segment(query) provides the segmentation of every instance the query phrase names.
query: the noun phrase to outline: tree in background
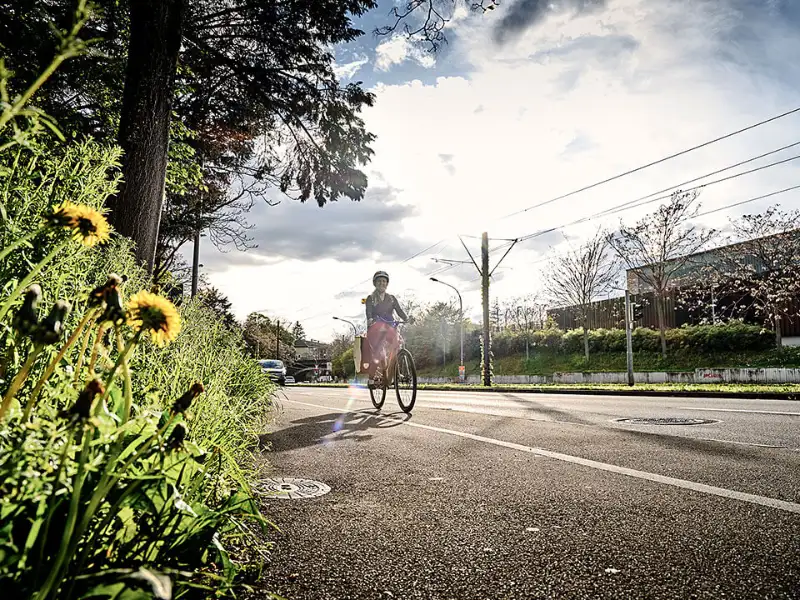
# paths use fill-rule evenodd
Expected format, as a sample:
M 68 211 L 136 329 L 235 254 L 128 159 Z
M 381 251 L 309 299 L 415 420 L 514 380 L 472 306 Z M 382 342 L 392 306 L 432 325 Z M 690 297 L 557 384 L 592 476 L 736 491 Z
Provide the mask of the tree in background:
M 358 167 L 370 160 L 372 135 L 367 133 L 358 112 L 375 99 L 356 83 L 341 87 L 335 74 L 331 45 L 352 41 L 363 33 L 351 26 L 351 19 L 376 6 L 373 0 L 290 2 L 233 0 L 222 5 L 212 0 L 138 0 L 97 0 L 95 15 L 88 24 L 87 37 L 97 38 L 96 51 L 67 66 L 46 88 L 40 101 L 70 131 L 106 139 L 114 133 L 125 154 L 123 161 L 124 186 L 112 204 L 112 219 L 117 230 L 137 242 L 137 258 L 153 271 L 165 188 L 169 196 L 187 197 L 183 206 L 166 211 L 175 222 L 194 232 L 217 210 L 230 207 L 229 189 L 234 181 L 253 180 L 304 201 L 312 197 L 320 206 L 343 197 L 362 199 L 368 181 Z M 69 21 L 72 1 L 0 0 L 0 42 L 20 85 L 26 86 L 39 71 L 42 58 L 51 55 L 57 40 L 48 23 Z M 238 241 L 235 213 L 226 217 L 220 238 Z M 186 230 L 170 232 L 172 248 L 187 239 Z
M 301 340 L 305 338 L 305 332 L 303 326 L 298 320 L 292 327 L 292 335 L 295 341 Z
M 419 364 L 435 364 L 443 362 L 446 356 L 457 356 L 458 333 L 460 329 L 458 306 L 451 302 L 438 302 L 428 306 L 416 305 L 414 311 L 415 324 L 406 326 L 403 335 L 407 346 Z
M 280 359 L 286 362 L 293 362 L 296 357 L 292 333 L 282 326 L 276 321 L 265 315 L 258 313 L 252 313 L 246 318 L 243 328 L 244 340 L 250 354 L 256 358 Z
M 518 331 L 529 331 L 543 328 L 547 318 L 547 305 L 541 292 L 534 292 L 534 293 L 513 297 L 506 299 L 501 302 L 501 309 L 504 316 L 504 323 L 506 327 Z
M 199 292 L 198 297 L 199 302 L 214 312 L 222 323 L 231 330 L 237 329 L 239 325 L 232 311 L 232 304 L 226 296 L 215 287 L 206 287 Z
M 582 328 L 585 361 L 589 362 L 589 318 L 592 304 L 597 298 L 606 294 L 614 287 L 619 275 L 619 266 L 612 256 L 607 234 L 600 229 L 593 237 L 575 248 L 571 248 L 551 259 L 546 280 L 546 292 L 554 306 L 575 310 Z
M 480 13 L 484 13 L 493 10 L 500 4 L 500 0 L 407 0 L 394 7 L 390 13 L 393 22 L 377 29 L 376 33 L 380 35 L 387 35 L 397 31 L 401 31 L 411 38 L 416 38 L 428 46 L 431 51 L 435 51 L 447 42 L 445 31 L 447 26 L 455 17 L 460 7 Z M 523 6 L 524 11 L 538 10 L 537 7 Z
M 752 311 L 768 327 L 774 329 L 777 349 L 782 348 L 781 329 L 781 320 L 791 321 L 798 316 L 800 292 L 800 210 L 782 212 L 777 205 L 759 214 L 745 215 L 732 223 L 733 233 L 729 245 L 715 253 L 717 258 L 711 263 L 710 273 L 721 291 L 740 300 L 729 305 L 733 316 L 745 316 Z
M 640 220 L 632 226 L 621 224 L 618 232 L 607 235 L 608 242 L 628 269 L 632 270 L 641 283 L 652 291 L 654 295 L 661 342 L 662 356 L 666 358 L 667 350 L 665 316 L 665 300 L 668 292 L 690 263 L 693 255 L 703 249 L 716 234 L 715 230 L 706 230 L 689 223 L 698 214 L 700 204 L 696 204 L 697 191 L 685 192 L 678 190 L 672 194 L 670 200 L 656 211 Z

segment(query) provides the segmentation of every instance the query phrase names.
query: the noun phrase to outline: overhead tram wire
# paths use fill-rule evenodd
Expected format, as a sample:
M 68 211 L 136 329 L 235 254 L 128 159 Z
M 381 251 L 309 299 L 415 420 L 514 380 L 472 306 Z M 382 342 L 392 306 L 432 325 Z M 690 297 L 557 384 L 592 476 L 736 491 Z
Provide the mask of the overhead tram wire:
M 800 184 L 740 201 L 724 205 L 711 210 L 699 213 L 691 218 L 694 219 L 712 214 L 746 204 L 765 199 L 800 189 Z M 538 264 L 547 260 L 547 257 L 543 257 L 525 264 L 528 266 Z M 533 238 L 540 234 L 544 235 L 544 232 L 538 232 L 520 239 L 520 241 Z M 555 227 L 551 230 L 557 230 L 565 228 L 576 223 L 572 222 Z M 479 277 L 468 281 L 473 282 L 481 278 Z
M 800 184 L 779 190 L 740 201 L 724 205 L 711 210 L 699 213 L 691 218 L 694 219 L 746 204 L 772 197 L 792 191 L 796 190 L 800 190 Z M 573 222 L 558 226 L 552 230 L 562 229 L 577 223 Z M 540 234 L 538 232 L 520 239 L 522 241 L 535 237 Z M 537 264 L 547 259 L 541 258 L 526 264 L 530 265 Z M 591 217 L 585 217 L 586 220 L 593 218 Z
M 670 198 L 672 193 L 655 197 L 651 194 L 613 206 L 588 216 L 576 220 L 566 225 L 545 229 L 519 238 L 520 242 L 552 232 L 564 227 L 573 225 L 620 212 Z M 760 171 L 800 159 L 800 154 L 795 156 L 741 172 L 696 186 L 680 190 L 686 192 L 702 189 Z M 707 174 L 696 179 L 703 179 L 711 174 Z M 680 186 L 672 186 L 665 189 L 673 189 Z M 731 169 L 738 165 L 732 165 Z
M 730 138 L 745 132 L 794 114 L 800 112 L 800 107 L 796 108 L 729 133 L 651 162 L 570 192 L 530 206 L 503 216 L 499 220 L 509 218 L 572 196 L 622 178 L 668 161 L 713 144 Z
M 492 221 L 502 220 L 534 209 L 581 193 L 657 165 L 662 164 L 670 160 L 735 136 L 745 132 L 800 112 L 800 107 L 796 108 L 763 120 L 724 135 L 667 156 L 589 185 L 543 202 L 509 214 Z M 448 239 L 444 238 L 419 251 L 400 263 L 404 264 L 420 256 Z M 369 279 L 358 283 L 342 291 L 347 292 L 358 286 L 369 282 Z
M 619 213 L 629 209 L 638 207 L 671 197 L 673 192 L 655 197 L 656 195 L 669 190 L 676 190 L 688 183 L 692 183 L 768 156 L 799 145 L 800 142 L 795 142 L 734 164 L 705 174 L 686 181 L 617 205 L 571 222 L 567 224 L 538 231 L 518 238 L 520 243 L 567 227 L 589 221 L 593 219 Z M 680 191 L 690 191 L 707 187 L 746 175 L 777 166 L 799 159 L 800 155 L 796 155 L 789 158 L 771 163 L 690 188 L 685 189 Z M 494 251 L 506 248 L 512 244 L 506 244 L 496 247 Z M 776 193 L 783 193 L 787 189 Z

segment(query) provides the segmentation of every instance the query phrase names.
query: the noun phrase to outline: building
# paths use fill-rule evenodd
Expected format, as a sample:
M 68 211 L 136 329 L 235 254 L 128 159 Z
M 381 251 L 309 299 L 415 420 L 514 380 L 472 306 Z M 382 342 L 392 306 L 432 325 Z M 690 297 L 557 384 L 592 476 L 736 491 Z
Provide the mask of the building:
M 288 369 L 288 373 L 294 377 L 298 382 L 303 381 L 329 381 L 331 377 L 332 365 L 327 346 L 323 343 L 312 340 L 296 340 L 294 347 L 296 354 L 296 359 Z
M 669 260 L 664 263 L 666 270 L 677 263 L 683 263 L 671 277 L 668 285 L 669 289 L 678 289 L 695 286 L 705 281 L 709 269 L 718 266 L 723 266 L 725 261 L 732 260 L 741 261 L 752 266 L 756 274 L 761 272 L 765 269 L 760 258 L 750 251 L 754 247 L 760 247 L 766 249 L 766 254 L 772 253 L 770 249 L 782 244 L 788 235 L 792 238 L 790 244 L 798 245 L 797 239 L 800 234 L 800 229 L 789 232 L 777 234 L 753 240 L 726 245 L 700 252 L 678 259 Z M 638 294 L 652 292 L 652 288 L 647 281 L 651 278 L 648 272 L 652 272 L 652 264 L 626 270 L 626 287 L 631 294 Z
M 792 236 L 792 243 L 796 245 L 800 230 L 791 232 L 728 245 L 700 252 L 679 260 L 667 261 L 667 265 L 684 262 L 670 279 L 664 305 L 664 318 L 666 328 L 675 328 L 686 324 L 693 325 L 702 322 L 714 322 L 730 313 L 729 307 L 737 303 L 746 303 L 745 293 L 717 296 L 709 275 L 709 267 L 724 266 L 724 261 L 734 259 L 752 265 L 755 274 L 765 270 L 762 261 L 754 254 L 746 255 L 754 245 L 765 247 L 786 244 L 785 236 Z M 651 264 L 626 270 L 626 286 L 631 295 L 631 301 L 642 306 L 642 318 L 634 324 L 639 327 L 658 328 L 656 298 L 646 276 L 642 278 L 642 272 L 651 269 Z M 589 308 L 588 329 L 624 327 L 624 296 L 593 302 Z M 579 313 L 573 306 L 548 310 L 548 317 L 552 318 L 561 329 L 581 328 Z M 784 344 L 791 345 L 800 343 L 800 317 L 791 321 L 781 320 L 781 333 Z M 752 310 L 742 316 L 746 322 L 760 324 L 764 321 Z M 682 301 L 685 291 L 692 289 L 694 294 L 694 302 L 690 304 Z M 800 314 L 800 299 L 798 299 L 798 310 L 793 312 Z
M 294 345 L 297 360 L 313 360 L 323 358 L 324 350 L 324 346 L 322 343 L 311 340 L 297 340 Z

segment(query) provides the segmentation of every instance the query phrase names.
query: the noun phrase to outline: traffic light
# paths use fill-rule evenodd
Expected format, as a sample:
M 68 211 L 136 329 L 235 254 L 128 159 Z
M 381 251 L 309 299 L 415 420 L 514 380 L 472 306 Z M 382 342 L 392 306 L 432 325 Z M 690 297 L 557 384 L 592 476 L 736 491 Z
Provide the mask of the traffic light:
M 638 303 L 632 303 L 632 317 L 633 321 L 640 321 L 643 317 L 643 306 Z

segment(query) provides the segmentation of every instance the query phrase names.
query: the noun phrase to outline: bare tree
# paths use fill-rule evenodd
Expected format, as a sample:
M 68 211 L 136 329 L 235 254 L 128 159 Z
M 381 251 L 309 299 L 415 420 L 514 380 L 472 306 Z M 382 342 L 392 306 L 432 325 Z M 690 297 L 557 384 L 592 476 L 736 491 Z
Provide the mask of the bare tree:
M 555 257 L 550 264 L 545 289 L 553 304 L 560 307 L 568 307 L 575 311 L 582 326 L 585 358 L 589 361 L 589 345 L 588 334 L 590 306 L 592 302 L 612 289 L 619 273 L 618 263 L 614 260 L 610 250 L 607 234 L 600 230 L 593 237 L 576 248 L 571 248 L 566 252 Z
M 536 293 L 513 297 L 503 302 L 503 309 L 506 319 L 512 328 L 518 331 L 527 331 L 543 328 L 547 317 L 547 305 L 539 292 Z
M 608 236 L 609 243 L 628 269 L 632 271 L 642 286 L 650 289 L 654 295 L 663 357 L 667 355 L 665 316 L 665 299 L 669 290 L 682 275 L 692 260 L 692 255 L 703 249 L 716 234 L 715 230 L 704 230 L 688 223 L 697 215 L 700 205 L 696 203 L 697 191 L 685 192 L 679 190 L 672 194 L 670 200 L 656 211 L 629 227 L 621 224 L 619 232 Z
M 781 325 L 782 320 L 791 321 L 798 316 L 797 300 L 800 293 L 800 210 L 784 212 L 774 206 L 759 214 L 745 215 L 732 223 L 732 243 L 719 250 L 718 257 L 711 264 L 721 291 L 738 299 L 729 305 L 735 316 L 744 316 L 753 311 L 763 321 L 764 325 L 774 329 L 777 349 L 782 348 Z

